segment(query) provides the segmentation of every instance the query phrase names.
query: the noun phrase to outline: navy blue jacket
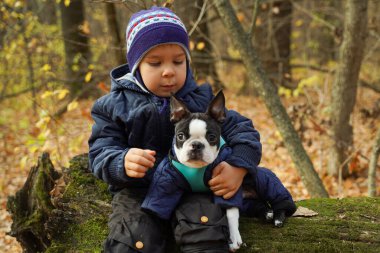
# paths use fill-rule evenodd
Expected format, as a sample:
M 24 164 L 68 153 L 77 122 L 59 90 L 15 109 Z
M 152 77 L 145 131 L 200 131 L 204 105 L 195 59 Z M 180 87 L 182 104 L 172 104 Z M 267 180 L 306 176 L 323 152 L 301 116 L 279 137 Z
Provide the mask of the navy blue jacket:
M 166 157 L 157 168 L 147 194 L 141 206 L 144 210 L 153 213 L 163 219 L 169 219 L 185 192 L 192 192 L 191 186 L 183 175 L 171 162 L 170 158 Z M 205 186 L 208 186 L 208 182 L 212 176 L 212 171 L 218 164 L 226 159 L 231 153 L 232 149 L 224 145 L 221 149 L 217 157 L 212 164 L 208 165 L 203 176 L 203 182 Z M 237 207 L 242 208 L 243 202 L 242 188 L 240 188 L 237 193 L 231 198 L 227 200 L 222 197 L 214 195 L 214 203 L 223 206 L 224 208 L 231 207 Z
M 254 190 L 257 196 L 255 198 L 243 199 L 243 206 L 240 210 L 243 215 L 252 216 L 258 215 L 258 210 L 263 204 L 267 206 L 275 212 L 281 210 L 285 211 L 286 216 L 291 216 L 295 212 L 297 208 L 294 202 L 290 193 L 285 187 L 280 180 L 273 172 L 266 168 L 262 167 L 257 167 L 257 172 L 255 176 L 247 175 L 244 179 L 243 183 L 243 187 L 244 191 Z
M 257 209 L 261 207 L 260 202 L 266 205 L 268 204 L 273 211 L 284 210 L 287 216 L 291 216 L 295 211 L 296 207 L 290 193 L 274 173 L 266 168 L 261 167 L 257 167 L 257 173 L 254 175 L 249 173 L 244 179 L 243 185 L 231 198 L 227 200 L 220 196 L 214 195 L 214 203 L 226 208 L 231 207 L 238 207 L 242 214 L 249 216 L 255 216 Z M 157 168 L 147 194 L 142 204 L 142 209 L 156 215 L 162 219 L 168 220 L 176 208 L 185 192 L 192 192 L 192 188 L 186 179 L 182 174 L 172 163 L 170 158 L 166 157 Z M 212 176 L 212 170 L 221 162 L 231 154 L 231 149 L 227 146 L 223 146 L 214 162 L 207 166 L 203 178 L 203 183 L 208 187 L 208 182 Z M 253 199 L 243 199 L 243 187 L 244 191 L 253 191 L 257 196 Z
M 90 168 L 95 175 L 110 185 L 110 191 L 115 192 L 127 187 L 148 187 L 156 167 L 169 152 L 174 134 L 174 128 L 169 120 L 170 112 L 168 104 L 168 98 L 161 98 L 143 90 L 131 80 L 127 79 L 116 80 L 129 72 L 128 65 L 122 65 L 111 71 L 111 92 L 97 100 L 93 106 L 91 113 L 95 122 L 92 128 L 92 132 L 89 142 L 89 158 Z M 261 146 L 259 134 L 252 124 L 251 120 L 232 110 L 228 110 L 226 120 L 222 127 L 222 135 L 231 148 L 233 152 L 224 160 L 234 166 L 245 168 L 254 175 L 261 158 Z M 185 85 L 177 92 L 176 96 L 183 101 L 191 112 L 204 112 L 213 96 L 211 87 L 207 84 L 198 86 L 193 79 L 191 74 L 188 74 Z M 148 171 L 144 178 L 131 178 L 126 175 L 124 167 L 124 157 L 131 147 L 156 150 L 156 165 Z

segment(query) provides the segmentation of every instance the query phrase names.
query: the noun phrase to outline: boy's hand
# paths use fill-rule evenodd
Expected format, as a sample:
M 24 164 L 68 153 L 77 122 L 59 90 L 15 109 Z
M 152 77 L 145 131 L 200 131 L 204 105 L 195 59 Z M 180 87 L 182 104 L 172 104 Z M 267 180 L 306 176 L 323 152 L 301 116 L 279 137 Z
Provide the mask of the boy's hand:
M 155 158 L 156 152 L 152 150 L 147 149 L 131 148 L 126 154 L 124 160 L 124 165 L 127 176 L 134 178 L 141 178 L 145 176 L 146 172 L 148 169 L 153 167 L 155 162 Z
M 223 196 L 224 199 L 229 199 L 237 192 L 243 181 L 244 176 L 247 174 L 247 170 L 244 168 L 236 167 L 232 166 L 226 162 L 221 162 L 214 168 L 212 178 L 209 182 L 210 188 L 214 193 L 215 195 L 219 196 Z

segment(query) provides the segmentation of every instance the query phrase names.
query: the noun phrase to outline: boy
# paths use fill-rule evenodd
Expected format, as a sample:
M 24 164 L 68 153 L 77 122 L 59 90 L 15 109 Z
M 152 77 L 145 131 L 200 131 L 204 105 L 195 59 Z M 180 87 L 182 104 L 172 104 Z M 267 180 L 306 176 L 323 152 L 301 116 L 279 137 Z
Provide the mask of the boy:
M 113 197 L 112 205 L 113 209 L 109 222 L 110 233 L 104 245 L 105 252 L 167 252 L 167 241 L 172 233 L 170 223 L 142 211 L 140 207 L 145 196 L 156 167 L 168 153 L 172 143 L 174 129 L 169 120 L 169 96 L 173 93 L 186 104 L 192 112 L 204 112 L 213 95 L 210 85 L 197 86 L 193 79 L 189 64 L 190 57 L 188 35 L 182 22 L 173 12 L 165 8 L 152 7 L 148 10 L 138 12 L 131 17 L 126 33 L 128 65 L 122 65 L 111 71 L 112 86 L 110 93 L 96 101 L 92 109 L 92 116 L 95 122 L 89 142 L 89 149 L 90 168 L 95 175 L 109 184 Z M 232 154 L 217 166 L 209 183 L 211 189 L 215 195 L 222 196 L 226 199 L 232 197 L 242 184 L 244 176 L 248 173 L 254 176 L 261 157 L 261 146 L 258 133 L 250 120 L 233 111 L 227 111 L 227 118 L 222 128 L 222 135 L 232 150 Z M 184 197 L 174 218 L 175 230 L 175 237 L 183 252 L 228 252 L 228 231 L 226 218 L 219 206 L 212 203 L 212 199 L 207 195 L 192 194 Z M 184 230 L 179 220 L 191 216 L 188 212 L 184 211 L 186 205 L 195 206 L 190 212 L 202 212 L 213 221 L 205 225 L 199 223 L 189 230 Z

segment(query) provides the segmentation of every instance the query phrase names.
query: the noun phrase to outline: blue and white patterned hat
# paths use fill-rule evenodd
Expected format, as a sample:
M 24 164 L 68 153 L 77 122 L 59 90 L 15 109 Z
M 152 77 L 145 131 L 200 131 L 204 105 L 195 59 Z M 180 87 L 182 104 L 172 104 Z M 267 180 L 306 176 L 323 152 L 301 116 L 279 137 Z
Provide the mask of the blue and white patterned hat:
M 149 50 L 158 45 L 171 43 L 180 45 L 186 53 L 188 61 L 190 60 L 189 45 L 189 40 L 186 28 L 180 18 L 167 8 L 161 7 L 153 7 L 149 9 L 140 11 L 132 15 L 126 30 L 127 54 L 127 59 L 131 73 L 134 75 L 140 62 L 144 56 Z

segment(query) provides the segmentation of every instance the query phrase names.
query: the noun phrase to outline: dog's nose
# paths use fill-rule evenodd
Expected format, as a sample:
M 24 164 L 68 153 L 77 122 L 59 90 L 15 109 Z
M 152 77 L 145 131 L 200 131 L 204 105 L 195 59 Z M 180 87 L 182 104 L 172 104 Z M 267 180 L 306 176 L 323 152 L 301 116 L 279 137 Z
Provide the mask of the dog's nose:
M 192 149 L 195 150 L 200 150 L 204 149 L 205 145 L 203 143 L 199 142 L 194 142 L 190 145 L 192 145 Z

